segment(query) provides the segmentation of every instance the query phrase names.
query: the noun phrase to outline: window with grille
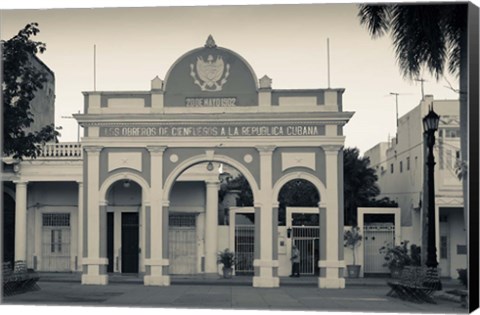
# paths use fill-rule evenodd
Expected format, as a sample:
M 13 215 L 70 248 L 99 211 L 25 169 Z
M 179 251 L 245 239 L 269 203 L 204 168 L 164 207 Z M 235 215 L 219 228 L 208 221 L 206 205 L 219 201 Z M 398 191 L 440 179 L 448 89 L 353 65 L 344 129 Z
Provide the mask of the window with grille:
M 63 247 L 65 242 L 63 233 L 65 228 L 69 229 L 70 225 L 70 213 L 47 213 L 42 215 L 42 224 L 44 228 L 47 228 L 46 233 L 49 233 L 49 249 L 51 253 L 62 253 Z
M 195 227 L 196 223 L 196 218 L 195 214 L 170 214 L 169 217 L 169 226 L 180 227 Z
M 46 227 L 54 227 L 59 226 L 66 227 L 70 226 L 70 214 L 66 213 L 50 213 L 46 214 L 43 214 L 43 226 Z

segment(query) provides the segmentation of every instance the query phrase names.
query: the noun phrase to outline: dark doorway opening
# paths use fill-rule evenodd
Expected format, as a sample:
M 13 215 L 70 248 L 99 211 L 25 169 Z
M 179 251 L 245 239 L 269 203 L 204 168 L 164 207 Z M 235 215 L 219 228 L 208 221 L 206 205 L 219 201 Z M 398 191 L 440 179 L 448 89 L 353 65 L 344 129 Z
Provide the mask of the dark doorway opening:
M 122 273 L 138 273 L 139 267 L 139 217 L 138 213 L 122 213 L 122 256 Z
M 110 273 L 114 271 L 114 218 L 114 213 L 112 212 L 108 212 L 107 215 L 107 255 L 108 261 L 107 272 L 111 272 Z
M 13 198 L 4 192 L 3 197 L 4 197 L 3 201 L 3 262 L 12 262 L 12 267 L 13 265 L 15 250 L 15 202 Z

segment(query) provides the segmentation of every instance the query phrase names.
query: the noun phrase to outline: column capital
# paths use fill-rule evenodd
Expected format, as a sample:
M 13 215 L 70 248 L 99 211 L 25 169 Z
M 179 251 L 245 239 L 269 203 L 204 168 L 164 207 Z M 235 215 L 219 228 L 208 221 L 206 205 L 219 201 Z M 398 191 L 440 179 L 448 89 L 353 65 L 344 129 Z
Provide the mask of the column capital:
M 276 148 L 276 146 L 272 145 L 260 145 L 262 146 L 257 146 L 255 147 L 261 155 L 271 155 Z
M 17 186 L 20 185 L 26 185 L 28 184 L 28 180 L 20 179 L 16 179 L 18 180 L 13 180 L 13 183 L 17 185 Z
M 325 201 L 321 201 L 319 202 L 318 202 L 317 206 L 320 208 L 326 208 L 326 204 Z
M 344 147 L 341 145 L 322 145 L 321 147 L 325 152 L 327 154 L 336 154 Z
M 103 146 L 83 146 L 83 149 L 90 155 L 99 154 L 103 148 Z
M 149 151 L 151 155 L 160 155 L 164 153 L 164 152 L 167 148 L 167 146 L 146 146 L 147 150 Z
M 205 180 L 206 185 L 209 186 L 217 186 L 221 183 L 220 182 L 219 180 L 212 180 L 206 179 L 208 180 Z

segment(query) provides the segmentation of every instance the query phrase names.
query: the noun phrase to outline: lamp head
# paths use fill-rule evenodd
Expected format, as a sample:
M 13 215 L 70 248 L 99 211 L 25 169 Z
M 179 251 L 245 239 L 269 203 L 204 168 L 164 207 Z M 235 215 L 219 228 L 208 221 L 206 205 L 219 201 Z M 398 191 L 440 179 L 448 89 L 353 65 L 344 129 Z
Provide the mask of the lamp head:
M 427 132 L 434 132 L 438 130 L 440 116 L 436 114 L 433 110 L 433 106 L 430 106 L 429 111 L 429 112 L 423 119 L 423 123 L 424 131 Z
M 208 171 L 212 171 L 214 168 L 213 163 L 210 161 L 207 165 L 207 167 L 206 167 Z

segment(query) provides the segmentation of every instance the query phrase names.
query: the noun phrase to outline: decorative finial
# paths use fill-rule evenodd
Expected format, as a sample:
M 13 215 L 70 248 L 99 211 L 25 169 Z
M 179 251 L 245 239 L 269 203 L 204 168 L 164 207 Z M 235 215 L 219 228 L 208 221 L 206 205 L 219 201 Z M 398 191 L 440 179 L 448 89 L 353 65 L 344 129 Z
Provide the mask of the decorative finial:
M 272 79 L 270 78 L 266 75 L 264 75 L 259 81 L 260 85 L 260 88 L 271 88 L 272 86 Z
M 213 35 L 209 35 L 205 45 L 205 47 L 209 48 L 213 48 L 217 47 L 217 46 L 212 36 Z

